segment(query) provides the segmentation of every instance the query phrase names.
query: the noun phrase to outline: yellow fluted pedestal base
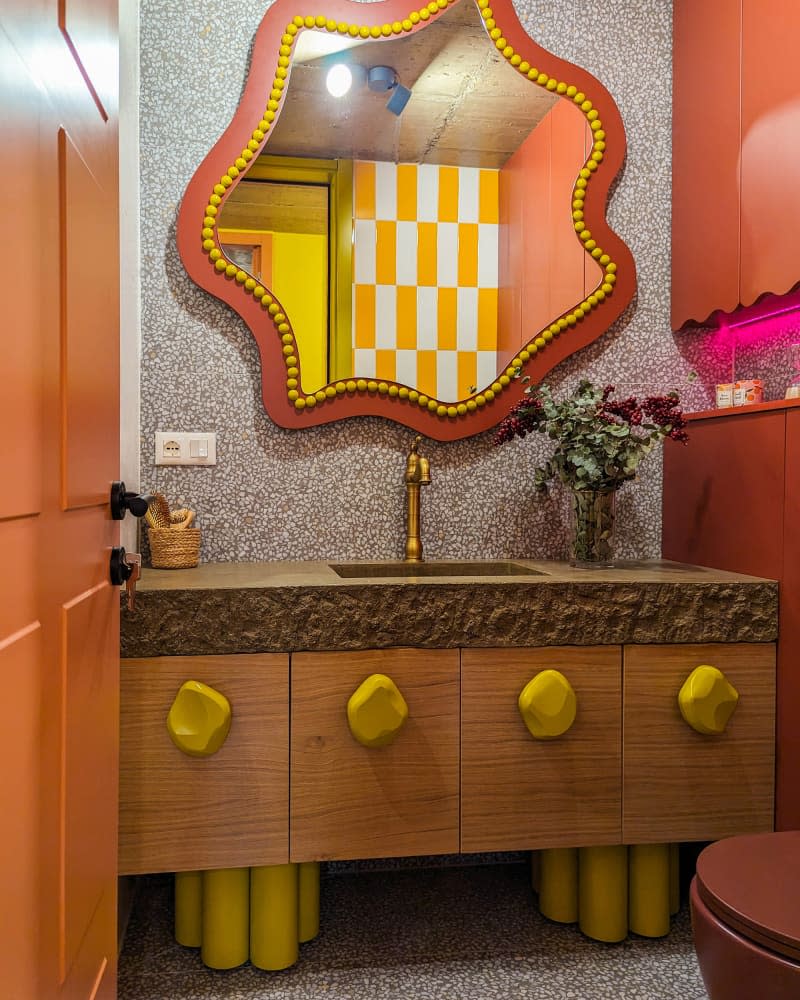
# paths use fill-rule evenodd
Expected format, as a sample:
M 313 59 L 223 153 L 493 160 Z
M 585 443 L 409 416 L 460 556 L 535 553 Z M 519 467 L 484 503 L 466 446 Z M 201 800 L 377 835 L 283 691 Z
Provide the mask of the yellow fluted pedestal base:
M 298 925 L 298 879 L 297 866 L 293 864 L 256 867 L 251 869 L 250 960 L 253 965 L 264 970 L 275 971 L 290 967 L 297 961 L 299 950 Z
M 645 937 L 662 937 L 670 932 L 670 847 L 666 844 L 632 845 L 629 850 L 629 925 L 632 932 Z
M 202 961 L 212 969 L 230 969 L 250 961 L 258 968 L 275 971 L 290 967 L 297 961 L 300 943 L 312 940 L 319 931 L 319 884 L 320 868 L 318 863 L 291 864 L 175 873 L 175 938 L 183 946 L 200 948 Z
M 670 919 L 680 908 L 678 844 L 618 845 L 564 849 L 539 850 L 532 861 L 534 890 L 538 887 L 540 912 L 548 919 L 565 923 L 577 921 L 582 932 L 592 939 L 609 943 L 622 941 L 631 932 L 648 937 L 660 937 L 669 933 Z
M 319 886 L 320 868 L 318 863 L 291 864 L 177 873 L 175 877 L 175 938 L 184 947 L 200 947 L 203 963 L 214 969 L 230 969 L 249 961 L 258 968 L 274 971 L 290 967 L 298 960 L 299 944 L 312 940 L 319 931 Z M 678 844 L 543 849 L 532 860 L 532 881 L 538 885 L 540 912 L 549 919 L 563 923 L 578 922 L 582 932 L 594 940 L 613 943 L 624 939 L 629 931 L 652 938 L 668 934 L 671 917 L 679 908 Z
M 298 937 L 300 943 L 305 943 L 314 939 L 319 932 L 320 914 L 320 867 L 319 862 L 306 862 L 298 864 L 299 894 L 298 923 Z
M 176 873 L 174 890 L 175 908 L 175 939 L 182 946 L 200 948 L 202 941 L 202 873 L 198 871 Z
M 582 932 L 595 940 L 606 942 L 619 942 L 628 935 L 628 850 L 624 845 L 581 848 L 579 852 L 579 925 Z
M 203 876 L 203 889 L 201 958 L 204 964 L 215 969 L 228 969 L 236 967 L 247 961 L 249 954 L 249 868 L 236 868 L 204 871 Z
M 543 849 L 539 854 L 539 907 L 542 914 L 552 921 L 563 923 L 575 923 L 578 919 L 578 851 L 574 848 Z

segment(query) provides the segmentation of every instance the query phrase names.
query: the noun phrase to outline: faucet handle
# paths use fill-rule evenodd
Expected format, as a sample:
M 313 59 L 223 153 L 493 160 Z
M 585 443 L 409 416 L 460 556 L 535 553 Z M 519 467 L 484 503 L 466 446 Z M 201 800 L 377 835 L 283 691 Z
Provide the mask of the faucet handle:
M 421 485 L 430 484 L 431 480 L 430 471 L 430 465 L 429 460 L 425 457 L 419 455 L 419 469 L 418 480 Z
M 419 453 L 419 446 L 422 439 L 418 434 L 414 439 L 408 456 L 406 470 L 406 481 L 422 484 L 428 484 L 431 482 L 430 475 L 430 464 L 428 459 Z

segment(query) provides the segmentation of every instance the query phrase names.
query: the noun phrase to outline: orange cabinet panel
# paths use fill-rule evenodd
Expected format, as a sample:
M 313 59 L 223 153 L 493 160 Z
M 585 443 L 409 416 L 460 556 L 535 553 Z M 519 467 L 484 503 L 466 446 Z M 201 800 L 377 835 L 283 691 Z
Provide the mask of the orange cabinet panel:
M 800 147 L 800 78 L 797 73 L 797 53 L 800 42 L 800 5 L 794 0 L 742 0 L 741 148 L 741 278 L 740 302 L 748 306 L 767 291 L 781 294 L 791 290 L 800 279 L 795 236 L 800 219 L 798 200 L 790 195 L 796 185 Z
M 199 657 L 169 657 L 121 661 L 120 873 L 126 874 L 287 863 L 288 859 L 289 727 L 288 688 L 288 657 L 285 653 Z M 172 742 L 166 726 L 167 715 L 183 682 L 196 679 L 222 693 L 231 704 L 232 720 L 229 733 L 221 748 L 210 757 L 189 757 Z
M 621 831 L 621 651 L 619 646 L 599 647 L 553 647 L 537 649 L 466 649 L 462 651 L 461 850 L 488 851 L 620 843 Z M 519 693 L 538 672 L 550 669 L 558 670 L 568 679 L 577 696 L 577 715 L 573 725 L 563 736 L 548 740 L 533 739 L 518 710 Z
M 739 109 L 741 20 L 739 4 L 726 0 L 675 0 L 673 11 L 672 306 L 672 325 L 675 330 L 691 320 L 703 321 L 716 309 L 731 311 L 739 304 Z
M 703 414 L 691 420 L 691 444 L 687 449 L 668 441 L 664 450 L 663 557 L 779 580 L 780 603 L 777 672 L 776 828 L 782 830 L 800 828 L 800 672 L 795 668 L 800 640 L 800 403 L 767 403 L 762 411 L 734 410 Z
M 459 727 L 459 650 L 386 649 L 380 651 L 301 653 L 292 655 L 291 767 L 291 861 L 401 856 L 458 852 L 459 844 L 458 787 Z M 364 747 L 351 735 L 346 710 L 349 698 L 366 678 L 377 672 L 391 677 L 408 705 L 408 719 L 391 745 Z
M 664 481 L 662 529 L 664 558 L 774 579 L 780 579 L 784 552 L 782 535 L 784 462 L 786 438 L 784 413 L 779 411 L 742 412 L 691 421 L 689 446 L 667 441 L 664 450 Z
M 716 310 L 729 311 L 752 304 L 765 293 L 787 293 L 800 281 L 794 237 L 800 217 L 797 201 L 792 196 L 800 151 L 800 86 L 795 67 L 800 34 L 800 8 L 794 0 L 675 0 L 673 26 L 673 88 L 672 325 L 675 330 L 691 320 L 704 321 Z
M 629 646 L 624 648 L 623 715 L 623 793 L 622 842 L 637 843 L 717 839 L 736 834 L 768 831 L 773 828 L 774 776 L 775 647 L 771 644 L 718 644 L 704 645 Z M 719 668 L 739 693 L 739 703 L 722 736 L 699 734 L 684 721 L 678 705 L 678 693 L 690 672 L 703 663 Z
M 776 821 L 780 829 L 800 829 L 800 671 L 798 667 L 798 650 L 800 646 L 800 409 L 790 409 L 786 414 L 785 504 L 783 518 L 775 530 L 782 528 L 785 557 L 780 589 L 780 628 L 778 650 L 778 716 L 777 725 L 778 741 L 777 762 L 778 774 L 777 789 L 778 803 Z

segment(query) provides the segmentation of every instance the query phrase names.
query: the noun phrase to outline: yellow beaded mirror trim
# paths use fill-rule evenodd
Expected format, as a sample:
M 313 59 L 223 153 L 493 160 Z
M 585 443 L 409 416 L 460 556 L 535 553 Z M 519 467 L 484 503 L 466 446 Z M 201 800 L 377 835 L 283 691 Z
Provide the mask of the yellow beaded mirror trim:
M 443 416 L 454 418 L 484 405 L 506 389 L 532 356 L 544 350 L 553 339 L 572 327 L 613 293 L 618 264 L 596 242 L 584 222 L 583 205 L 591 178 L 604 157 L 606 135 L 598 113 L 590 99 L 574 85 L 548 76 L 522 58 L 507 41 L 495 19 L 488 0 L 477 0 L 490 40 L 510 65 L 537 86 L 572 99 L 584 114 L 593 134 L 592 150 L 578 176 L 573 194 L 573 212 L 574 228 L 588 253 L 604 268 L 605 274 L 598 288 L 572 310 L 563 314 L 531 340 L 489 388 L 458 404 L 446 404 L 399 384 L 360 378 L 337 381 L 311 395 L 303 395 L 299 380 L 299 353 L 289 320 L 271 294 L 249 274 L 226 258 L 219 246 L 216 230 L 218 210 L 226 191 L 246 168 L 266 140 L 280 106 L 288 77 L 294 43 L 302 29 L 324 31 L 375 40 L 412 31 L 416 25 L 435 17 L 448 7 L 450 0 L 437 0 L 391 24 L 363 25 L 338 22 L 323 15 L 296 15 L 286 26 L 266 107 L 247 144 L 215 185 L 208 201 L 202 227 L 201 238 L 211 266 L 236 282 L 244 294 L 252 295 L 269 314 L 280 338 L 287 371 L 286 385 L 288 398 L 297 409 L 316 406 L 345 393 L 368 393 L 403 399 Z

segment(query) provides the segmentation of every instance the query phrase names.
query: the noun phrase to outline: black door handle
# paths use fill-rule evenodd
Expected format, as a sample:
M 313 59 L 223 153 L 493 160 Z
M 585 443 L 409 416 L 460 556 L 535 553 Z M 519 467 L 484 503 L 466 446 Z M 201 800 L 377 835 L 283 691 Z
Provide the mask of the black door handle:
M 152 496 L 148 494 L 139 494 L 134 491 L 128 491 L 123 481 L 114 481 L 111 487 L 110 504 L 112 519 L 121 521 L 125 516 L 126 512 L 130 511 L 135 517 L 143 517 L 146 513 L 152 500 Z

